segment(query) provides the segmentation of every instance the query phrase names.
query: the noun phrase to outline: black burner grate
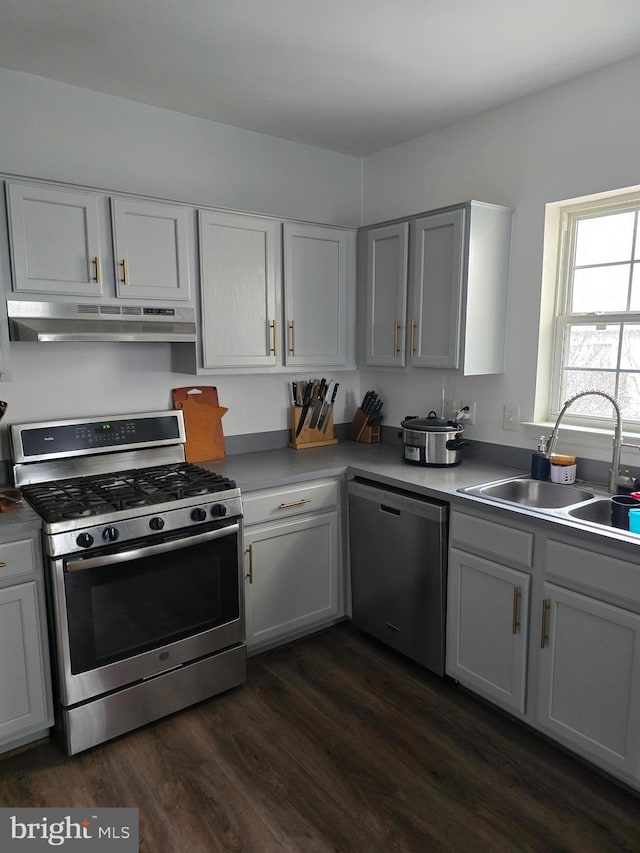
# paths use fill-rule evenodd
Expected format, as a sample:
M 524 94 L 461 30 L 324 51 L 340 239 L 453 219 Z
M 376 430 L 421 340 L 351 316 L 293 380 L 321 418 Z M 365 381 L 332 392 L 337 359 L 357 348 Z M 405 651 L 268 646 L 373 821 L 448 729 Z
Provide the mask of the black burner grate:
M 134 469 L 105 474 L 58 480 L 22 486 L 23 495 L 36 512 L 48 523 L 69 519 L 74 519 L 145 506 L 155 506 L 190 497 L 212 495 L 237 487 L 234 481 L 190 463 L 177 463 L 141 469 Z

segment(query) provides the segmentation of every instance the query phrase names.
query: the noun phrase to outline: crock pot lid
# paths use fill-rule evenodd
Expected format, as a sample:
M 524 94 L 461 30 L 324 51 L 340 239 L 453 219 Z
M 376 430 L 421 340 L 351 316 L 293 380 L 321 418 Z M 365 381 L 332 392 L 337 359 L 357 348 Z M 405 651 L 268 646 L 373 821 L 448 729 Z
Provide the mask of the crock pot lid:
M 435 412 L 431 411 L 425 418 L 405 418 L 401 423 L 402 428 L 428 432 L 460 432 L 464 428 L 459 424 L 437 417 Z

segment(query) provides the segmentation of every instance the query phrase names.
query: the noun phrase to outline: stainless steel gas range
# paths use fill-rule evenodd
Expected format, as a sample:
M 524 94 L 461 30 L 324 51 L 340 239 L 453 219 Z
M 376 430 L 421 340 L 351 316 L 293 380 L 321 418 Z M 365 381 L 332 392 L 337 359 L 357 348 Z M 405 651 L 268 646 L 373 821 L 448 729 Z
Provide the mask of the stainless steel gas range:
M 73 754 L 243 683 L 246 676 L 246 650 L 241 576 L 242 508 L 240 491 L 234 482 L 185 461 L 183 416 L 179 410 L 121 416 L 11 425 L 14 482 L 43 521 L 43 535 L 57 690 L 57 722 L 68 754 Z

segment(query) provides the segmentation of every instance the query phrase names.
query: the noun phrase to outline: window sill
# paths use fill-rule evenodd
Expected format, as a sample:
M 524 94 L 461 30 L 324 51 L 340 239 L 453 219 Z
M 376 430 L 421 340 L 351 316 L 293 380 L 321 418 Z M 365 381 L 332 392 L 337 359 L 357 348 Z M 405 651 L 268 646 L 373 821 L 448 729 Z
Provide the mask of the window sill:
M 557 450 L 562 453 L 572 453 L 577 456 L 604 461 L 611 461 L 613 438 L 613 429 L 605 429 L 580 426 L 562 421 L 560 426 Z M 621 458 L 621 466 L 640 467 L 640 454 L 637 449 L 640 444 L 640 435 L 636 432 L 627 432 L 623 431 L 623 442 L 635 445 L 631 448 L 622 447 Z M 532 421 L 521 423 L 527 436 L 537 442 L 541 435 L 550 436 L 556 422 L 542 421 Z

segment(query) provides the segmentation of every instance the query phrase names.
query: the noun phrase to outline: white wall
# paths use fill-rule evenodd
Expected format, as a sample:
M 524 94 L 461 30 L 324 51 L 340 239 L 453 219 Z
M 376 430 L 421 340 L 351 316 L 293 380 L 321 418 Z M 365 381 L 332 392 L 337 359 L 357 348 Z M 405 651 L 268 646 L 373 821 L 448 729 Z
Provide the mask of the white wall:
M 405 415 L 439 408 L 444 380 L 447 397 L 477 400 L 477 425 L 466 430 L 469 437 L 495 443 L 519 446 L 535 446 L 522 427 L 514 433 L 502 430 L 503 403 L 520 405 L 522 421 L 533 418 L 542 263 L 544 210 L 546 203 L 639 184 L 640 114 L 637 110 L 640 56 L 449 127 L 365 158 L 363 172 L 363 225 L 473 199 L 505 205 L 514 208 L 506 374 L 490 377 L 464 377 L 457 371 L 408 370 L 402 371 L 362 371 L 361 387 L 373 387 L 388 400 L 388 421 L 397 423 Z M 606 458 L 611 454 L 594 452 L 593 458 Z
M 258 212 L 282 217 L 352 226 L 360 224 L 361 176 L 360 159 L 73 87 L 41 78 L 0 69 L 0 172 L 214 206 Z M 221 403 L 230 409 L 223 421 L 226 436 L 287 428 L 287 383 L 291 375 L 194 377 L 171 373 L 169 345 L 107 344 L 48 345 L 11 343 L 12 381 L 0 384 L 0 396 L 10 403 L 3 427 L 12 422 L 169 408 L 171 388 L 194 383 L 217 385 Z M 336 423 L 345 420 L 345 404 L 359 392 L 357 372 L 340 373 L 341 391 L 336 402 Z

